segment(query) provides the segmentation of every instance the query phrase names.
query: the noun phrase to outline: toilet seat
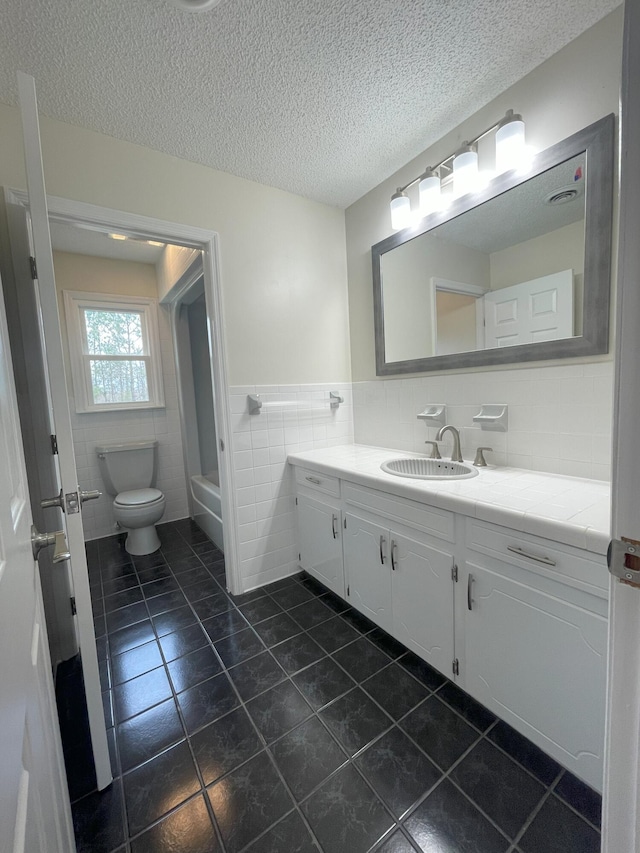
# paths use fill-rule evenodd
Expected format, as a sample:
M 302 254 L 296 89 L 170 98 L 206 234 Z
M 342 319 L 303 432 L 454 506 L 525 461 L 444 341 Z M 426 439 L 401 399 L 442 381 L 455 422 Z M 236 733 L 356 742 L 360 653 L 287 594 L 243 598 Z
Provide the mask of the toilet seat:
M 118 494 L 114 501 L 114 505 L 119 507 L 130 508 L 144 506 L 148 506 L 164 500 L 164 495 L 160 490 L 153 488 L 143 488 L 122 492 Z

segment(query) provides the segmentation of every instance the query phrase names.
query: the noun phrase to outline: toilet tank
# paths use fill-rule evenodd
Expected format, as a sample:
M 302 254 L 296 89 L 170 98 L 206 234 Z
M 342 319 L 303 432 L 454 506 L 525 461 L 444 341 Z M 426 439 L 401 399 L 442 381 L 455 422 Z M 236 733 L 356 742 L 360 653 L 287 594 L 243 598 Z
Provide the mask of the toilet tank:
M 124 442 L 103 443 L 95 448 L 98 457 L 100 470 L 105 487 L 108 493 L 114 496 L 124 491 L 151 487 L 155 487 L 157 468 L 157 455 L 156 450 L 158 442 L 154 439 L 143 439 Z

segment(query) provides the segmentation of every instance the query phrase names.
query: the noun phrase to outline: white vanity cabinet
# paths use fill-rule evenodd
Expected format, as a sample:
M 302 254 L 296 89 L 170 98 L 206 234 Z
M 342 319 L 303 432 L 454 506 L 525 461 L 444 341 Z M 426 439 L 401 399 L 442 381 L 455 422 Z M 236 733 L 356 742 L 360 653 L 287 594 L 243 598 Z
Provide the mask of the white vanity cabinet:
M 338 595 L 345 599 L 345 591 L 342 544 L 343 516 L 340 501 L 340 482 L 337 478 L 325 477 L 314 472 L 296 468 L 297 494 L 296 500 L 299 558 L 300 566 Z
M 464 689 L 581 778 L 600 790 L 602 782 L 606 683 L 608 575 L 596 555 L 471 519 L 465 519 L 467 554 L 460 571 L 456 626 L 456 646 L 460 664 L 460 684 Z

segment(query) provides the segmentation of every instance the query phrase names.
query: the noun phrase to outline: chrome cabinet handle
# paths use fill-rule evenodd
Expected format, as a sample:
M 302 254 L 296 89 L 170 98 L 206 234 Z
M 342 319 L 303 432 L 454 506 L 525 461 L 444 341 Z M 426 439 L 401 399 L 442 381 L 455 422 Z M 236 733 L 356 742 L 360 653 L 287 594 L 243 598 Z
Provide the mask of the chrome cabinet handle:
M 529 559 L 545 564 L 545 565 L 556 566 L 556 561 L 548 557 L 530 553 L 521 548 L 522 547 L 508 545 L 507 550 L 520 556 Z
M 474 580 L 473 576 L 470 572 L 468 576 L 467 595 L 467 602 L 468 610 L 471 611 L 473 610 L 472 585 Z
M 321 480 L 317 478 L 310 476 L 306 476 L 305 478 L 307 481 L 312 483 L 316 485 L 321 485 Z
M 384 566 L 385 559 L 383 551 L 383 548 L 386 541 L 385 537 L 381 535 L 380 538 L 379 545 L 380 557 L 380 561 Z
M 337 516 L 334 514 L 332 514 L 332 532 L 334 540 L 337 538 L 337 528 L 336 530 Z
M 397 544 L 393 539 L 391 542 L 391 560 L 392 570 L 395 571 L 396 569 L 396 559 L 395 555 L 397 546 Z

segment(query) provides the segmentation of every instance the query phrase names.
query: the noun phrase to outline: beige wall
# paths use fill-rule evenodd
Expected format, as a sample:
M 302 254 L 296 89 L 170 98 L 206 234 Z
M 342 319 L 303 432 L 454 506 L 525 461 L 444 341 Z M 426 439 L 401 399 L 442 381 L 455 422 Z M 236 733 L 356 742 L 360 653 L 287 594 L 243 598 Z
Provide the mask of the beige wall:
M 438 162 L 458 148 L 463 140 L 473 137 L 511 108 L 523 114 L 526 122 L 528 143 L 538 150 L 546 148 L 607 114 L 618 110 L 622 41 L 622 8 L 619 8 L 524 78 L 429 149 L 346 210 L 347 250 L 352 376 L 354 381 L 376 379 L 375 364 L 370 246 L 391 235 L 389 201 L 396 188 L 420 174 L 428 163 Z
M 350 380 L 350 370 L 344 217 L 341 210 L 93 132 L 44 118 L 41 122 L 44 164 L 49 194 L 212 230 L 219 234 L 222 286 L 227 332 L 229 380 L 232 384 L 277 384 Z M 24 189 L 25 181 L 18 109 L 0 104 L 0 185 Z

